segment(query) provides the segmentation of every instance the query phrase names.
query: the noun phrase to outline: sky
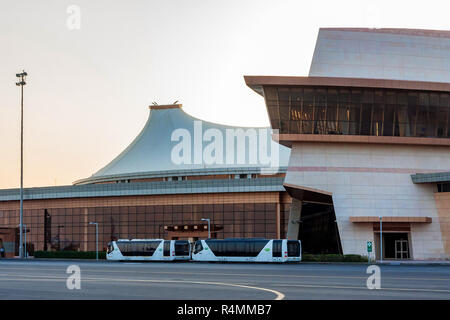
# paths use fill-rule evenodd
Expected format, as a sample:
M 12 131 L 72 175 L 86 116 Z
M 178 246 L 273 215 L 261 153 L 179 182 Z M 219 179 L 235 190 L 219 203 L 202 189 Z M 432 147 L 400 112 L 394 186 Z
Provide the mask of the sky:
M 29 75 L 24 93 L 24 187 L 68 185 L 76 180 L 90 176 L 107 164 L 132 142 L 143 127 L 149 115 L 148 106 L 154 101 L 160 104 L 171 104 L 178 99 L 187 113 L 207 121 L 240 126 L 269 126 L 263 98 L 245 86 L 243 75 L 271 75 L 304 76 L 308 74 L 319 27 L 351 27 L 404 28 L 450 30 L 448 15 L 450 4 L 446 0 L 374 1 L 316 0 L 312 1 L 274 0 L 173 0 L 95 1 L 67 0 L 14 1 L 0 0 L 0 189 L 19 187 L 20 168 L 20 88 L 15 85 L 15 74 L 25 69 Z

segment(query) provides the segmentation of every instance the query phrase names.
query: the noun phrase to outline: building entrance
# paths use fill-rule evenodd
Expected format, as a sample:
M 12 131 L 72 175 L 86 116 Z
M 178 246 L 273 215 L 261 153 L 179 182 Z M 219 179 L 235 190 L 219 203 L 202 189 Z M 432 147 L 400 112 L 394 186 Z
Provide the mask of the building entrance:
M 399 260 L 410 259 L 411 257 L 409 238 L 409 233 L 399 233 L 387 232 L 383 234 L 383 259 L 395 259 Z M 379 256 L 379 254 L 376 255 Z

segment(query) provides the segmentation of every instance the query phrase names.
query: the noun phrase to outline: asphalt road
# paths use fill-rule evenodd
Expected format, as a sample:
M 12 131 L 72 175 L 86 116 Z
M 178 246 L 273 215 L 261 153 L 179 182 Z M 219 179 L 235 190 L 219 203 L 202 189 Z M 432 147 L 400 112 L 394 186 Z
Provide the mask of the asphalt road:
M 450 266 L 381 266 L 381 289 L 368 289 L 366 283 L 370 274 L 366 273 L 368 265 L 360 264 L 288 264 L 284 265 L 264 264 L 226 264 L 185 262 L 171 263 L 156 262 L 151 263 L 113 262 L 57 261 L 29 260 L 31 261 L 0 260 L 0 299 L 171 299 L 191 299 L 200 300 L 217 299 L 221 300 L 238 299 L 272 300 L 277 299 L 450 299 Z M 81 289 L 68 290 L 66 283 L 69 276 L 66 272 L 68 265 L 79 265 L 81 272 Z

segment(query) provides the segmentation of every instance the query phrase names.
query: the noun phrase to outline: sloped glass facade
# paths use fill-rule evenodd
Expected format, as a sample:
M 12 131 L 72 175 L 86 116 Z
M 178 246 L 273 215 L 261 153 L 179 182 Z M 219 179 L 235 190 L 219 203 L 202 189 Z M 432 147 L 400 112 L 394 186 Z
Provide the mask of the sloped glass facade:
M 419 91 L 415 90 L 342 87 L 308 86 L 264 86 L 264 94 L 272 128 L 279 129 L 279 134 L 305 134 L 387 136 L 441 138 L 450 138 L 450 94 L 446 92 Z

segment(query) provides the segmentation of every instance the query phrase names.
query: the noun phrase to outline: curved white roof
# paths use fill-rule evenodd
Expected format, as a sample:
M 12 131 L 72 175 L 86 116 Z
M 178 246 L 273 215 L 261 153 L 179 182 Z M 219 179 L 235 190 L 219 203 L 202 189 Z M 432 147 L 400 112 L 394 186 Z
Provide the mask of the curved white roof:
M 271 144 L 279 147 L 279 167 L 287 167 L 290 153 L 290 149 L 271 141 L 271 129 L 267 127 L 263 128 L 240 128 L 244 132 L 257 134 L 257 149 L 249 148 L 250 144 L 247 137 L 245 141 L 245 163 L 237 163 L 237 151 L 244 151 L 238 145 L 237 139 L 234 139 L 234 148 L 228 148 L 232 152 L 228 152 L 229 161 L 233 152 L 235 157 L 233 162 L 227 161 L 227 132 L 236 132 L 237 127 L 222 125 L 200 120 L 187 114 L 182 110 L 181 105 L 169 105 L 167 106 L 152 106 L 148 120 L 141 132 L 128 147 L 107 165 L 96 173 L 92 177 L 74 182 L 74 184 L 82 184 L 102 181 L 106 179 L 110 180 L 116 177 L 120 179 L 128 179 L 132 177 L 157 176 L 167 176 L 197 174 L 206 174 L 210 171 L 216 172 L 225 171 L 244 173 L 242 169 L 258 170 L 262 167 L 269 168 L 278 162 L 273 160 L 271 164 L 257 157 L 257 162 L 250 160 L 249 150 L 254 153 L 259 153 L 259 144 L 268 149 L 265 154 L 271 155 Z M 195 148 L 202 136 L 207 131 L 216 135 L 220 132 L 223 138 L 223 148 L 220 148 L 220 143 L 216 144 L 217 150 L 223 150 L 223 163 L 212 163 L 205 159 L 194 159 Z M 172 141 L 172 135 L 176 129 L 181 129 L 184 134 L 190 135 L 190 139 L 191 151 L 190 162 L 177 164 L 172 158 L 173 149 L 176 145 L 180 145 L 182 138 Z M 202 141 L 201 149 L 205 151 L 205 147 L 211 144 L 211 141 Z M 266 131 L 266 139 L 259 135 L 260 131 Z M 210 129 L 216 129 L 216 131 L 208 131 Z M 180 151 L 174 153 L 180 155 Z

